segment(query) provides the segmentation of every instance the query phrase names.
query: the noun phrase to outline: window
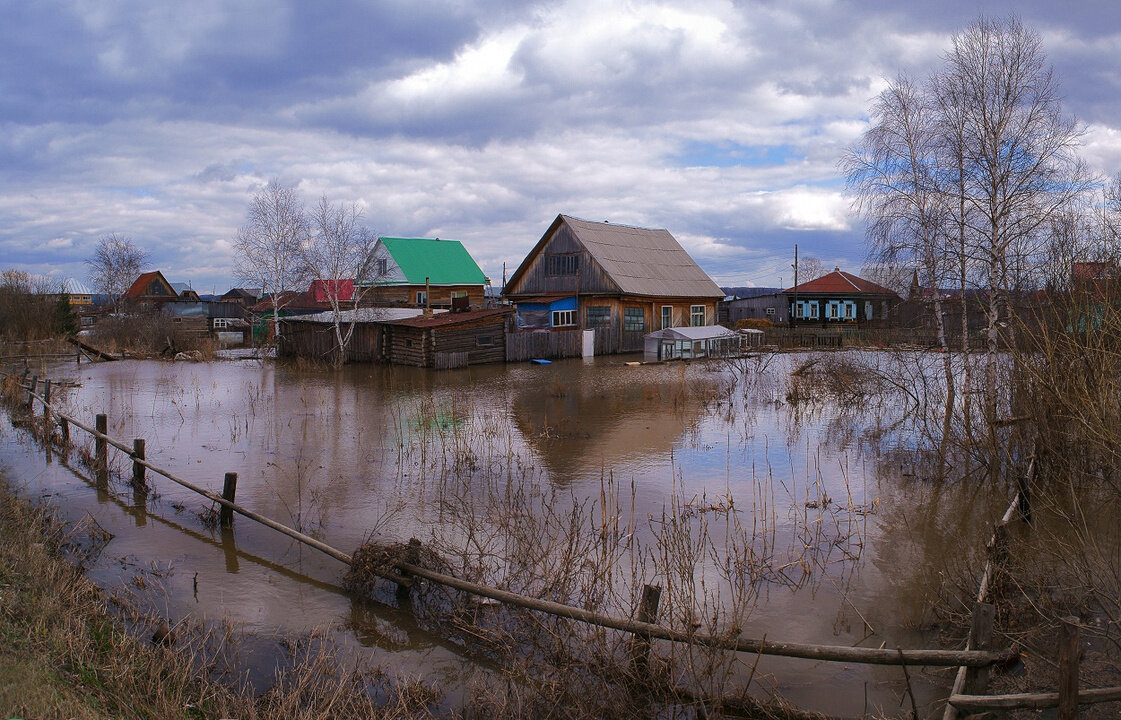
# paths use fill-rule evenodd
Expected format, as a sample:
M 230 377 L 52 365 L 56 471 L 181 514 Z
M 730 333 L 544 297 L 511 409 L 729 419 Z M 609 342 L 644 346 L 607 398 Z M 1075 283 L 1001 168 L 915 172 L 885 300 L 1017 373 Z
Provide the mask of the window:
M 836 301 L 832 301 L 828 303 L 828 319 L 839 319 L 839 307 L 840 303 Z
M 645 331 L 645 320 L 643 308 L 624 308 L 624 331 Z
M 476 336 L 476 347 L 493 347 L 495 343 L 494 341 L 494 337 L 489 335 L 483 336 Z
M 575 253 L 566 253 L 562 254 L 546 254 L 545 259 L 545 274 L 548 276 L 557 276 L 576 275 L 579 268 L 579 255 Z
M 228 320 L 225 318 L 214 318 L 213 325 L 214 329 L 224 329 L 228 327 Z
M 661 329 L 671 328 L 673 324 L 673 306 L 661 306 Z
M 417 291 L 416 296 L 416 305 L 425 305 L 427 302 L 427 295 L 426 291 Z
M 818 305 L 817 301 L 798 301 L 794 308 L 794 317 L 798 319 L 816 319 L 818 316 Z
M 691 326 L 704 326 L 706 323 L 706 314 L 704 305 L 692 305 L 690 309 L 690 322 Z
M 767 316 L 773 316 L 777 313 L 774 307 L 768 307 L 765 311 Z
M 847 300 L 844 304 L 844 316 L 846 320 L 851 320 L 855 319 L 855 309 L 856 311 L 855 303 Z
M 379 277 L 384 277 L 388 272 L 388 264 L 387 259 L 382 258 L 377 260 L 376 267 L 376 275 Z
M 577 317 L 577 310 L 560 310 L 552 312 L 552 327 L 570 327 L 576 325 Z
M 453 299 L 463 297 L 467 297 L 468 295 L 467 291 L 452 291 L 450 297 Z
M 589 328 L 602 327 L 610 326 L 611 316 L 611 310 L 610 306 L 588 306 L 586 309 L 586 322 L 585 326 Z

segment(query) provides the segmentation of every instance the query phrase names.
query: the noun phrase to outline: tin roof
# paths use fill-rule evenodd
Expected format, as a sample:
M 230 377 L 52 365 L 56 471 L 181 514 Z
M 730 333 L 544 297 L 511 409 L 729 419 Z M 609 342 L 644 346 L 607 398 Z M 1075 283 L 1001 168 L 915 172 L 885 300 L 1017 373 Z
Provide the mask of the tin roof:
M 655 297 L 723 298 L 725 294 L 697 264 L 667 230 L 643 228 L 604 222 L 594 222 L 560 214 L 505 286 L 512 289 L 555 233 L 560 224 L 566 224 L 576 239 L 621 293 Z
M 485 285 L 488 279 L 460 241 L 423 238 L 399 238 L 381 237 L 378 241 L 389 253 L 400 268 L 408 284 L 421 285 L 427 281 L 434 285 Z
M 736 337 L 736 333 L 722 326 L 714 325 L 712 326 L 692 326 L 667 328 L 647 334 L 645 338 L 695 341 Z
M 594 222 L 562 215 L 566 223 L 595 260 L 624 293 L 657 296 L 707 297 L 724 298 L 724 293 L 699 266 L 666 229 L 651 229 L 601 222 Z

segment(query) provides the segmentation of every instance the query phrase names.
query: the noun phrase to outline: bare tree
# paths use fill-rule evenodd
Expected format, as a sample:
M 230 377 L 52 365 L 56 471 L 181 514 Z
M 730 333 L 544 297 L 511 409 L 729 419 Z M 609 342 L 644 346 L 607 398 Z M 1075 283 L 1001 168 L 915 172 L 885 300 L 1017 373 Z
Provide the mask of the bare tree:
M 302 251 L 302 260 L 306 273 L 316 280 L 322 281 L 331 308 L 336 344 L 335 364 L 340 365 L 345 362 L 346 350 L 354 331 L 355 319 L 344 322 L 342 312 L 347 309 L 356 311 L 374 275 L 372 252 L 377 236 L 362 224 L 363 212 L 357 204 L 332 204 L 323 196 L 310 214 L 311 231 Z
M 295 188 L 284 185 L 275 177 L 251 199 L 245 224 L 239 228 L 235 240 L 237 278 L 261 289 L 272 303 L 275 339 L 279 340 L 281 330 L 279 322 L 280 311 L 290 300 L 290 291 L 299 285 L 304 278 L 302 274 L 301 251 L 308 237 L 309 223 L 302 201 Z
M 928 93 L 902 74 L 882 92 L 872 110 L 873 124 L 856 147 L 848 153 L 843 163 L 850 187 L 856 191 L 856 206 L 868 223 L 869 254 L 880 264 L 890 267 L 907 266 L 913 268 L 921 291 L 920 300 L 931 306 L 939 344 L 942 349 L 946 396 L 943 418 L 943 439 L 948 438 L 956 395 L 953 365 L 947 336 L 940 289 L 951 273 L 951 256 L 946 247 L 948 217 L 944 200 L 947 194 L 940 185 L 944 177 L 939 171 L 941 133 L 936 112 Z
M 89 268 L 91 284 L 100 291 L 108 295 L 116 307 L 130 286 L 145 269 L 149 261 L 148 253 L 134 243 L 130 237 L 116 233 L 111 233 L 100 238 L 94 250 L 94 255 L 85 261 Z
M 818 278 L 826 274 L 825 264 L 820 258 L 813 256 L 804 256 L 799 260 L 797 269 L 798 273 L 799 283 L 801 283 Z
M 996 388 L 998 360 L 998 328 L 1004 325 L 1012 333 L 1011 291 L 1024 288 L 1024 275 L 1031 273 L 1049 219 L 1089 185 L 1087 173 L 1075 150 L 1082 131 L 1074 119 L 1064 114 L 1057 86 L 1042 49 L 1039 36 L 1014 18 L 997 22 L 982 18 L 953 39 L 953 47 L 946 59 L 946 68 L 936 87 L 943 93 L 942 106 L 952 106 L 961 145 L 957 150 L 961 193 L 966 209 L 963 224 L 972 241 L 972 255 L 988 289 L 986 387 Z M 996 410 L 991 396 L 986 399 L 986 417 L 993 421 Z

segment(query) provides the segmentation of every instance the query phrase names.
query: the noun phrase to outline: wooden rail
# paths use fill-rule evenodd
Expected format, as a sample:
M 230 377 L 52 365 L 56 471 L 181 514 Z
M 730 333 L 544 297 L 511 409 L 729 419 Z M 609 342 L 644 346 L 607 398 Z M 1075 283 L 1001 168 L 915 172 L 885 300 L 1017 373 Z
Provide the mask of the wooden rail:
M 527 596 L 440 573 L 410 562 L 398 561 L 394 571 L 380 571 L 379 575 L 396 583 L 401 587 L 408 587 L 416 577 L 468 593 L 493 599 L 506 604 L 634 634 L 641 639 L 655 639 L 745 653 L 791 657 L 822 661 L 882 665 L 983 668 L 1015 658 L 1015 651 L 903 649 L 873 648 L 782 642 L 768 639 L 730 638 L 726 635 L 715 635 L 675 630 L 654 622 L 615 616 Z M 352 556 L 325 543 L 250 510 L 230 500 L 183 479 L 143 458 L 136 456 L 135 448 L 79 421 L 55 408 L 50 408 L 51 417 L 85 431 L 98 441 L 116 448 L 130 457 L 134 465 L 141 466 L 231 511 L 268 527 L 348 565 L 352 564 Z M 45 398 L 35 393 L 34 386 L 21 385 L 30 397 L 47 406 Z

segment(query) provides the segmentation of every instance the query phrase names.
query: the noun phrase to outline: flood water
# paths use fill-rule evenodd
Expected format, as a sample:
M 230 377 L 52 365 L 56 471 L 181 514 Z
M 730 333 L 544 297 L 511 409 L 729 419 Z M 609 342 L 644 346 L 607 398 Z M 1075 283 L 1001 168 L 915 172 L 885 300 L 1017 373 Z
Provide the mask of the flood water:
M 766 563 L 747 592 L 726 582 L 723 592 L 745 598 L 743 636 L 836 645 L 936 647 L 927 604 L 939 577 L 1000 512 L 1003 506 L 966 488 L 929 484 L 903 454 L 914 442 L 889 405 L 827 401 L 792 404 L 786 400 L 790 373 L 810 355 L 779 355 L 736 364 L 629 366 L 617 357 L 443 371 L 373 366 L 310 370 L 250 360 L 185 363 L 131 361 L 46 368 L 53 381 L 72 381 L 61 403 L 90 426 L 96 413 L 107 413 L 111 435 L 125 442 L 144 437 L 150 462 L 218 493 L 226 472 L 238 473 L 237 502 L 261 514 L 299 528 L 348 553 L 371 537 L 380 541 L 439 538 L 445 545 L 468 544 L 462 525 L 447 519 L 447 504 L 470 505 L 502 483 L 528 484 L 543 501 L 570 507 L 611 505 L 629 532 L 653 544 L 658 519 L 673 511 L 709 524 L 721 539 L 733 517 Z M 427 630 L 393 602 L 392 585 L 379 597 L 357 599 L 340 587 L 344 568 L 336 561 L 239 516 L 230 531 L 203 522 L 210 503 L 163 478 L 148 474 L 155 492 L 144 501 L 118 479 L 100 494 L 76 460 L 50 459 L 5 420 L 0 428 L 0 464 L 29 496 L 47 498 L 68 521 L 94 521 L 113 536 L 89 572 L 94 581 L 112 588 L 140 572 L 157 581 L 154 601 L 173 620 L 187 615 L 231 623 L 252 636 L 245 660 L 260 682 L 267 678 L 280 636 L 325 629 L 345 650 L 368 658 L 394 673 L 431 680 L 448 692 L 449 704 L 479 666 L 459 643 Z M 844 715 L 911 712 L 900 669 L 776 658 L 759 663 L 752 691 L 763 698 L 776 691 L 800 708 Z M 951 671 L 911 669 L 911 683 L 923 714 L 933 714 L 952 679 Z M 717 588 L 715 560 L 696 570 Z M 128 476 L 128 460 L 111 449 L 115 467 Z

